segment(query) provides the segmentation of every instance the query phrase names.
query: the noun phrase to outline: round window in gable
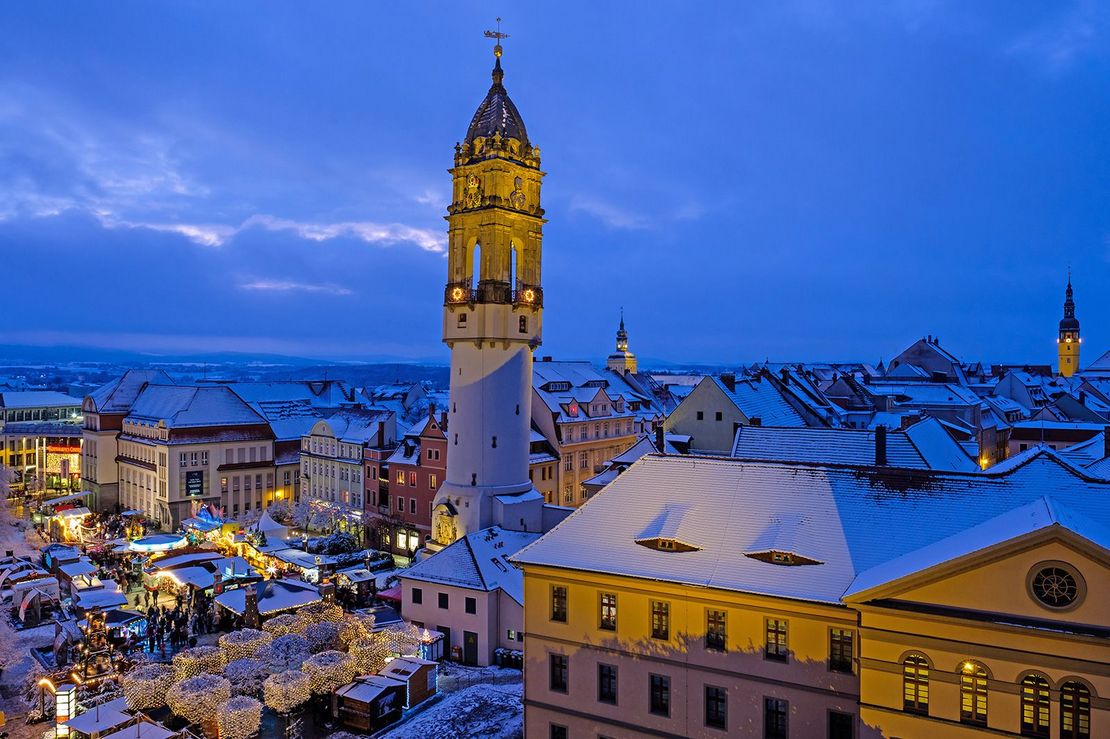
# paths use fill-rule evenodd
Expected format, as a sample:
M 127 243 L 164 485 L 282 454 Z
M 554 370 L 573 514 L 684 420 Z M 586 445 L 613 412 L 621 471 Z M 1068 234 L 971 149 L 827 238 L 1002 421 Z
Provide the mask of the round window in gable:
M 1085 584 L 1076 569 L 1062 562 L 1043 562 L 1034 567 L 1030 572 L 1028 580 L 1029 589 L 1032 595 L 1041 605 L 1054 610 L 1068 610 L 1078 605 L 1085 592 Z

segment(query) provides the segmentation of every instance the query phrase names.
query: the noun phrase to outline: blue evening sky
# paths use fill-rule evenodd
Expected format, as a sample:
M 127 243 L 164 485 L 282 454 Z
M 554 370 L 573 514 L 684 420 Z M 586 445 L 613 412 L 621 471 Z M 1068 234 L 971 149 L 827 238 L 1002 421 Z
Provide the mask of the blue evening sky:
M 643 357 L 706 362 L 887 358 L 927 332 L 960 356 L 991 361 L 1052 362 L 1067 266 L 1072 267 L 1088 362 L 1110 346 L 1110 3 L 923 0 L 579 3 L 375 2 L 4 2 L 0 15 L 0 283 L 6 308 L 0 343 L 63 344 L 179 352 L 240 350 L 320 357 L 447 358 L 440 340 L 446 204 L 453 147 L 489 86 L 490 44 L 480 33 L 504 14 L 506 84 L 544 158 L 546 342 L 541 354 L 600 359 L 611 349 L 619 308 L 625 308 L 633 350 Z

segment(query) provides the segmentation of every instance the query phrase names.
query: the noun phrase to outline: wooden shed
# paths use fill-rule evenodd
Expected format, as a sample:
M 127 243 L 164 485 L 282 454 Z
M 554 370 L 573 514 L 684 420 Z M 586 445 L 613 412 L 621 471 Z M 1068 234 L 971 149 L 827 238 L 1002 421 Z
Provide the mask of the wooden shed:
M 353 682 L 335 690 L 337 717 L 345 726 L 363 732 L 372 733 L 398 720 L 402 714 L 406 687 L 406 683 L 379 675 L 371 675 L 358 678 Z
M 404 708 L 409 709 L 419 704 L 437 693 L 437 670 L 438 666 L 436 662 L 411 656 L 394 658 L 380 670 L 378 674 L 405 683 L 406 688 L 405 695 Z

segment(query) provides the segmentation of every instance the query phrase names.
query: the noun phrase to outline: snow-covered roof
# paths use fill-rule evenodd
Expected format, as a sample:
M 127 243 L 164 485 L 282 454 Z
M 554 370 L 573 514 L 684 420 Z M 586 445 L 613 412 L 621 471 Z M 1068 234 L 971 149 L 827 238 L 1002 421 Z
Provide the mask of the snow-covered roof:
M 317 588 L 307 583 L 288 579 L 275 579 L 254 585 L 257 595 L 259 613 L 265 615 L 294 609 L 322 600 Z M 218 604 L 240 615 L 244 614 L 246 588 L 237 588 L 216 596 L 215 599 Z
M 741 426 L 737 431 L 733 447 L 733 457 L 746 460 L 796 462 L 874 466 L 876 457 L 876 431 L 845 428 L 778 428 L 762 426 Z M 887 464 L 892 467 L 962 471 L 975 471 L 977 466 L 936 420 L 930 417 L 904 430 L 888 431 L 886 435 Z
M 763 426 L 802 427 L 806 425 L 801 416 L 786 400 L 778 388 L 768 381 L 756 378 L 748 379 L 737 378 L 732 383 L 732 389 L 719 377 L 711 377 L 710 381 L 714 382 L 748 419 L 758 418 Z
M 517 602 L 523 605 L 523 573 L 507 560 L 522 548 L 537 540 L 541 534 L 505 530 L 497 525 L 465 536 L 438 552 L 398 574 L 401 579 L 424 581 L 489 592 L 500 588 Z
M 1033 532 L 1053 527 L 1069 530 L 1110 552 L 1110 530 L 1072 511 L 1052 498 L 1047 496 L 1005 512 L 979 524 L 860 573 L 846 592 L 845 597 L 856 595 L 880 586 L 1013 540 Z
M 61 565 L 59 569 L 62 573 L 72 578 L 82 575 L 88 575 L 97 572 L 98 568 L 89 561 L 83 559 L 79 561 Z
M 379 675 L 370 675 L 359 677 L 353 682 L 336 689 L 336 694 L 348 700 L 354 700 L 365 703 L 369 703 L 376 699 L 379 695 L 390 688 L 405 687 L 406 682 Z
M 176 734 L 169 730 L 160 724 L 147 721 L 141 721 L 133 725 L 102 737 L 100 739 L 168 739 Z
M 388 421 L 393 412 L 388 410 L 347 408 L 342 409 L 331 415 L 323 422 L 337 439 L 346 442 L 356 444 L 367 444 L 375 441 L 377 437 L 379 428 Z
M 959 533 L 1006 512 L 1048 496 L 1102 527 L 1110 521 L 1110 483 L 1082 476 L 1049 455 L 1039 453 L 1003 473 L 979 472 L 972 473 L 815 466 L 785 463 L 752 462 L 708 457 L 647 455 L 543 537 L 511 558 L 515 563 L 552 566 L 832 603 L 837 603 L 859 573 Z M 783 566 L 744 555 L 764 546 L 771 526 L 791 517 L 791 539 L 805 544 L 804 555 L 823 564 Z M 675 504 L 682 504 L 681 534 L 696 551 L 659 551 L 635 543 L 654 520 Z
M 124 725 L 133 719 L 132 716 L 114 709 L 99 707 L 94 707 L 64 722 L 71 730 L 90 735 L 96 733 L 103 733 Z
M 89 396 L 96 411 L 103 414 L 116 414 L 127 413 L 145 385 L 149 384 L 170 385 L 175 384 L 171 377 L 161 369 L 130 369 L 118 378 L 93 391 Z
M 131 408 L 128 418 L 134 421 L 154 423 L 164 420 L 168 428 L 179 428 L 265 424 L 266 420 L 225 386 L 204 386 L 200 387 L 147 385 L 138 396 Z
M 82 400 L 59 392 L 51 391 L 0 391 L 0 407 L 11 409 L 25 409 L 63 407 L 71 406 L 80 408 Z

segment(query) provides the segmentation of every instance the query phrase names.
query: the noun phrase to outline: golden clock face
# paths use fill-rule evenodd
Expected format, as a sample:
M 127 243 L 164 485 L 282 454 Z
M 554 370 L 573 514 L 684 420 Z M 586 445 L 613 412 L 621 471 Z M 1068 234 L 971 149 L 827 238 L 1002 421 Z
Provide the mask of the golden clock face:
M 456 301 L 461 301 L 463 297 L 464 292 L 461 287 L 455 287 L 452 291 L 452 299 Z
M 524 290 L 523 295 L 524 301 L 528 303 L 532 303 L 535 298 L 535 293 L 533 289 L 529 288 Z

